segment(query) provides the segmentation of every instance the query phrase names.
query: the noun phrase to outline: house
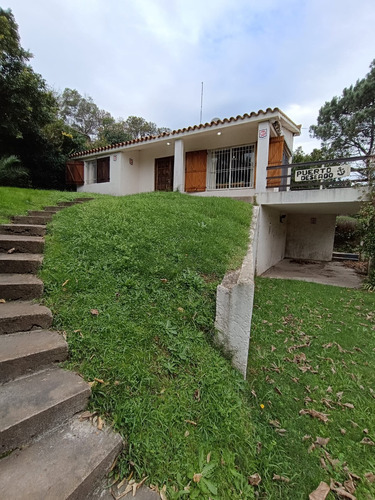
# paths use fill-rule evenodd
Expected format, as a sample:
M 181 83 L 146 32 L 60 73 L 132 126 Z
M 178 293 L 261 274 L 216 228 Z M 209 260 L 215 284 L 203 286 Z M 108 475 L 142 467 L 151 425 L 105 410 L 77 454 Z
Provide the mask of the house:
M 288 163 L 292 153 L 294 136 L 300 134 L 300 128 L 278 108 L 272 109 L 265 110 L 226 119 L 215 119 L 209 123 L 189 127 L 156 136 L 142 138 L 123 143 L 90 150 L 74 154 L 67 166 L 68 179 L 70 183 L 76 184 L 79 191 L 117 195 L 124 195 L 145 192 L 178 190 L 182 192 L 198 194 L 204 196 L 228 196 L 238 198 L 250 198 L 266 189 L 266 166 Z M 269 179 L 268 186 L 280 186 L 280 179 Z
M 319 180 L 319 176 L 333 175 L 333 168 L 322 165 L 321 173 L 313 174 L 314 188 L 293 189 L 292 170 L 289 164 L 292 155 L 294 135 L 300 135 L 300 128 L 277 107 L 227 119 L 215 119 L 210 122 L 150 137 L 145 137 L 127 142 L 94 149 L 73 154 L 67 165 L 67 181 L 77 186 L 78 191 L 118 195 L 126 195 L 144 192 L 177 190 L 199 196 L 224 196 L 257 203 L 259 209 L 255 271 L 259 275 L 284 258 L 330 261 L 332 257 L 336 216 L 340 214 L 357 213 L 366 193 L 352 187 L 347 180 L 345 189 L 338 183 L 334 187 L 339 189 L 321 189 L 325 186 Z M 301 179 L 310 176 L 307 163 Z M 333 161 L 342 165 L 345 158 Z M 347 174 L 347 167 L 340 169 Z

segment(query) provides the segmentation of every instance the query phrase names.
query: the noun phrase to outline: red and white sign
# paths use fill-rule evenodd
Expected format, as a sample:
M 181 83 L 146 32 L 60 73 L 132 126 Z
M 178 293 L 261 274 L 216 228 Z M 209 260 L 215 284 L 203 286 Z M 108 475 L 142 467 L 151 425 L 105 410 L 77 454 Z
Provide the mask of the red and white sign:
M 259 132 L 259 138 L 266 138 L 267 136 L 267 129 L 260 129 Z

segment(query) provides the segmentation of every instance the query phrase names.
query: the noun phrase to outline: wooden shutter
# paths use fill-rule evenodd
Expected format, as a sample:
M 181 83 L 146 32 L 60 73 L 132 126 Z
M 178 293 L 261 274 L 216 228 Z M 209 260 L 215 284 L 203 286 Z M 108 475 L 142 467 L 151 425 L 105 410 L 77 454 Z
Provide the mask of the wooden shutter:
M 268 166 L 273 166 L 281 165 L 283 161 L 284 137 L 274 137 L 270 139 L 269 150 Z M 281 178 L 275 179 L 267 179 L 267 187 L 279 187 L 281 184 Z M 267 170 L 267 177 L 271 177 L 283 175 L 281 169 Z
M 67 161 L 66 168 L 66 185 L 73 185 L 80 186 L 84 184 L 84 162 L 77 160 Z
M 111 181 L 110 180 L 110 158 L 108 157 L 104 157 L 106 158 L 101 158 L 97 159 L 97 183 L 102 183 Z
M 206 190 L 206 183 L 207 161 L 207 150 L 202 150 L 200 151 L 186 152 L 185 167 L 185 192 L 201 192 Z

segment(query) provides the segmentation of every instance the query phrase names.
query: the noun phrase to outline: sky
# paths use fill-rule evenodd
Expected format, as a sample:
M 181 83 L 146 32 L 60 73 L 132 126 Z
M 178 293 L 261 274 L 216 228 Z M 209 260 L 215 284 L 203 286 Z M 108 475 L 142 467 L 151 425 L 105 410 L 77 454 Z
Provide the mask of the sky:
M 200 123 L 202 81 L 203 85 L 202 121 L 241 115 L 262 109 L 278 107 L 296 123 L 302 125 L 302 135 L 295 139 L 295 147 L 302 146 L 306 153 L 320 145 L 320 141 L 310 138 L 309 127 L 316 122 L 320 107 L 368 73 L 370 64 L 375 57 L 375 0 L 367 0 L 223 0 L 3 0 L 2 7 L 11 9 L 19 26 L 21 45 L 34 55 L 31 64 L 53 89 L 62 91 L 66 88 L 77 89 L 81 95 L 90 96 L 100 108 L 110 112 L 116 118 L 126 118 L 131 115 L 140 116 L 161 126 L 176 129 Z

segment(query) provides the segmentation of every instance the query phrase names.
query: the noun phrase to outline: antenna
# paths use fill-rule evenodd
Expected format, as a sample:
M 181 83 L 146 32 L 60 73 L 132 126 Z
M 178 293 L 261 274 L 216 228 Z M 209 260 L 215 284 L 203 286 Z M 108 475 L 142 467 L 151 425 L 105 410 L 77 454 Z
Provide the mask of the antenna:
M 201 98 L 200 115 L 200 125 L 202 122 L 202 116 L 203 100 L 203 88 L 204 82 L 201 82 Z

